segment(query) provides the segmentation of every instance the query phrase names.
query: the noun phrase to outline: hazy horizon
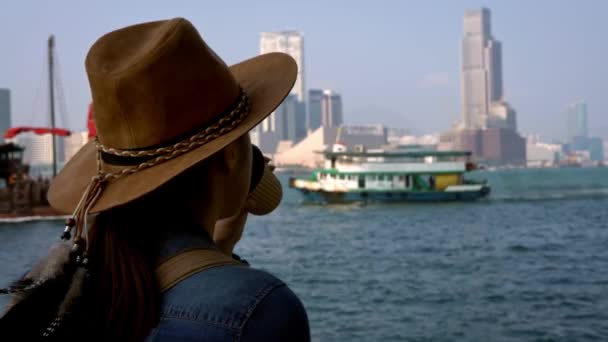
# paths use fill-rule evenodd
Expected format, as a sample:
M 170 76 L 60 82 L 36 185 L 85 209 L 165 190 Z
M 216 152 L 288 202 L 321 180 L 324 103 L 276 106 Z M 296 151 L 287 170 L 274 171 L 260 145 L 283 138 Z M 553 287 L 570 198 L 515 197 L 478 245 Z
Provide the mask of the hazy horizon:
M 444 1 L 424 2 L 386 1 L 379 5 L 361 1 L 305 2 L 262 1 L 254 3 L 243 1 L 169 3 L 157 1 L 135 1 L 123 4 L 115 0 L 92 4 L 73 1 L 46 2 L 15 1 L 7 3 L 0 16 L 0 43 L 3 47 L 0 59 L 0 88 L 11 88 L 13 125 L 43 125 L 46 121 L 46 42 L 50 33 L 55 35 L 68 114 L 67 123 L 61 117 L 59 125 L 83 131 L 90 95 L 83 62 L 89 47 L 102 34 L 120 27 L 141 22 L 182 16 L 192 21 L 208 44 L 229 64 L 258 55 L 260 32 L 291 29 L 303 32 L 305 39 L 305 75 L 307 88 L 330 88 L 342 94 L 345 123 L 382 123 L 392 127 L 407 128 L 418 134 L 444 131 L 460 118 L 460 42 L 463 32 L 463 17 L 465 10 L 487 7 L 492 11 L 492 33 L 503 45 L 503 67 L 505 98 L 517 111 L 518 129 L 522 134 L 539 133 L 546 141 L 565 137 L 566 111 L 569 104 L 582 99 L 588 103 L 590 134 L 608 138 L 607 98 L 603 84 L 608 77 L 608 71 L 604 64 L 608 53 L 602 33 L 608 31 L 608 23 L 602 18 L 608 7 L 607 2 L 541 1 Z

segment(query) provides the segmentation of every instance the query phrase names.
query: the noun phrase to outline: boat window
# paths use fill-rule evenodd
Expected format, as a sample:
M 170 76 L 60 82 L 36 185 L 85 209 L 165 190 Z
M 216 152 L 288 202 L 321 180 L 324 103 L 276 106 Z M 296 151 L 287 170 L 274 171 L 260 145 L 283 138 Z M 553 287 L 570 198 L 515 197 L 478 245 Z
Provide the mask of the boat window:
M 345 176 L 342 174 L 340 174 L 339 176 L 339 180 L 340 178 L 341 180 L 345 179 Z
M 388 181 L 392 181 L 393 180 L 393 176 L 391 175 L 387 175 L 387 179 Z
M 360 177 L 359 175 L 358 183 L 358 187 L 361 188 L 365 188 L 365 178 L 362 174 Z
M 406 175 L 405 178 L 406 184 L 405 184 L 407 188 L 408 186 L 408 189 L 411 185 L 411 177 L 410 175 Z
M 399 181 L 404 181 L 405 180 L 405 176 L 403 175 L 399 175 L 398 178 Z
M 379 181 L 383 181 L 384 179 L 384 175 L 379 175 L 378 178 Z

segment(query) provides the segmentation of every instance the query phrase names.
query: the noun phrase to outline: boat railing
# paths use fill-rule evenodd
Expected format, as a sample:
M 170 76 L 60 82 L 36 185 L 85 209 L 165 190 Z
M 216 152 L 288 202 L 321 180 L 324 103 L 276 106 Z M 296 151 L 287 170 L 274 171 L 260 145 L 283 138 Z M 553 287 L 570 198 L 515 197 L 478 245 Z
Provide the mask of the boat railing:
M 466 163 L 468 158 L 456 157 L 392 157 L 370 156 L 340 156 L 334 160 L 338 163 L 347 165 L 350 164 L 373 163 L 383 164 L 384 163 L 407 163 L 428 164 L 448 162 L 461 162 Z

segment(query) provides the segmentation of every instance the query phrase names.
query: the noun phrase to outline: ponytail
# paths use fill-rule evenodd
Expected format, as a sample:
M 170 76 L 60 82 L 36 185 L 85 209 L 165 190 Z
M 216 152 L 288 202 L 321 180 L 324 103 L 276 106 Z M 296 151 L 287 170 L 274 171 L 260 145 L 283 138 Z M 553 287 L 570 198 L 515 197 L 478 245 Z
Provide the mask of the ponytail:
M 14 295 L 5 315 L 0 320 L 0 332 L 17 340 L 46 340 L 69 341 L 95 340 L 142 341 L 158 323 L 160 313 L 160 296 L 154 272 L 158 248 L 158 231 L 151 225 L 141 221 L 137 222 L 144 215 L 137 215 L 135 208 L 116 208 L 98 215 L 89 233 L 89 264 L 84 267 L 78 263 L 71 251 L 71 243 L 61 242 L 54 246 L 49 254 L 22 279 L 4 291 Z
M 214 157 L 210 157 L 153 192 L 130 204 L 105 211 L 96 216 L 88 233 L 88 264 L 80 264 L 70 242 L 59 242 L 44 259 L 23 278 L 4 291 L 15 294 L 6 314 L 0 320 L 0 332 L 14 336 L 14 340 L 38 340 L 43 335 L 47 340 L 70 341 L 95 340 L 142 341 L 158 323 L 160 315 L 160 296 L 155 271 L 162 236 L 167 230 L 186 229 L 199 221 L 196 217 L 204 203 L 198 202 L 205 195 L 208 179 L 208 166 Z M 163 212 L 164 216 L 150 214 Z M 176 217 L 182 221 L 175 222 Z

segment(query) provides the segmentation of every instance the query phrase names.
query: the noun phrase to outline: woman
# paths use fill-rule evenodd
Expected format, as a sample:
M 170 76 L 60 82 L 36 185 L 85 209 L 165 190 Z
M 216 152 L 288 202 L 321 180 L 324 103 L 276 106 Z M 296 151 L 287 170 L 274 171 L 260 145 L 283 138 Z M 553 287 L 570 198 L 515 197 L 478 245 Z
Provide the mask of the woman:
M 272 189 L 277 183 L 250 142 L 248 132 L 275 109 L 289 92 L 296 78 L 296 64 L 288 55 L 276 53 L 259 56 L 229 67 L 205 44 L 194 27 L 186 20 L 180 18 L 127 27 L 104 35 L 92 47 L 87 55 L 86 66 L 93 98 L 97 139 L 83 147 L 54 180 L 48 195 L 51 205 L 59 210 L 74 213 L 63 234 L 64 243 L 56 246 L 48 257 L 10 290 L 18 294 L 0 323 L 3 332 L 21 340 L 44 338 L 60 340 L 175 341 L 238 341 L 309 340 L 307 317 L 301 303 L 285 284 L 268 273 L 250 268 L 228 256 L 240 238 L 248 213 L 266 213 L 274 207 Z

